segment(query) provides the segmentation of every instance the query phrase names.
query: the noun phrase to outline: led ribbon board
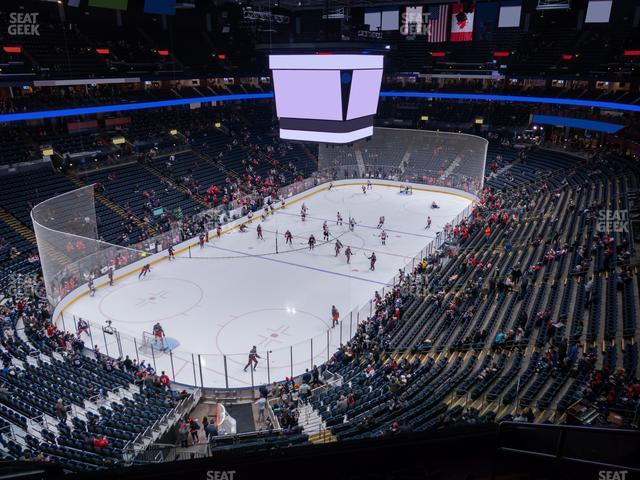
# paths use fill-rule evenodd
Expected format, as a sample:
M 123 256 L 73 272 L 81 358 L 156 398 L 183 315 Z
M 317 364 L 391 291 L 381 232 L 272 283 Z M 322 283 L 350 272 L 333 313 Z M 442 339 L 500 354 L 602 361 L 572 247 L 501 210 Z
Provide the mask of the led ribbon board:
M 253 93 L 249 94 L 234 94 L 187 98 L 146 102 L 134 102 L 130 103 L 66 109 L 59 109 L 0 114 L 0 123 L 96 114 L 101 113 L 121 112 L 148 109 L 212 102 L 220 103 L 230 101 L 271 99 L 274 95 L 270 93 Z M 380 93 L 380 97 L 409 98 L 422 98 L 461 99 L 483 101 L 496 101 L 564 105 L 591 108 L 601 108 L 621 111 L 640 112 L 640 105 L 611 102 L 551 97 L 540 97 L 509 95 L 426 92 L 417 92 L 387 91 Z
M 383 55 L 270 55 L 269 60 L 272 74 L 276 104 L 276 112 L 280 125 L 280 135 L 282 139 L 344 144 L 373 135 L 373 125 L 378 103 L 383 71 Z

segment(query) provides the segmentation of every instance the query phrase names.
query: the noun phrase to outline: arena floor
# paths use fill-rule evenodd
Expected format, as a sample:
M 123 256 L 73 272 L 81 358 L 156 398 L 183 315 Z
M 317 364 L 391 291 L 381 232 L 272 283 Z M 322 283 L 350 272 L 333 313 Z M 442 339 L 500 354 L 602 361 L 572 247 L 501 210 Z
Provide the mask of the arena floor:
M 375 186 L 364 195 L 359 186 L 351 185 L 320 191 L 304 199 L 309 213 L 304 223 L 300 216 L 301 201 L 293 201 L 263 222 L 253 221 L 246 232 L 233 231 L 218 238 L 212 237 L 209 243 L 178 255 L 174 261 L 156 264 L 145 278 L 130 276 L 109 287 L 98 288 L 95 297 L 84 296 L 67 308 L 65 315 L 85 318 L 95 325 L 102 325 L 108 318 L 119 332 L 122 352 L 155 363 L 158 370 L 164 370 L 178 382 L 216 387 L 239 387 L 279 380 L 327 360 L 328 354 L 354 334 L 359 311 L 366 316 L 373 293 L 381 289 L 435 237 L 436 233 L 470 204 L 470 200 L 453 194 L 414 189 L 413 195 L 401 195 L 397 187 Z M 155 322 L 161 322 L 172 354 L 142 346 L 143 331 L 150 332 Z M 104 335 L 94 327 L 92 341 L 116 357 L 118 352 L 115 336 Z M 255 372 L 243 371 L 251 345 L 256 345 L 261 359 Z M 343 252 L 336 258 L 334 248 L 336 236 L 345 246 L 350 245 L 354 255 L 349 266 Z M 338 307 L 343 325 L 331 330 L 331 305 Z M 386 246 L 382 246 L 377 222 L 380 216 L 385 216 Z M 322 226 L 324 219 L 328 223 L 332 239 L 323 243 Z M 315 250 L 309 251 L 307 241 L 312 232 L 318 241 Z M 293 234 L 293 245 L 285 245 L 283 234 L 288 228 Z M 376 271 L 370 271 L 367 257 L 376 252 Z M 352 233 L 348 230 L 348 216 L 353 216 L 358 224 Z M 257 224 L 262 223 L 264 240 L 257 239 Z M 344 226 L 335 225 L 338 210 L 344 219 Z M 431 229 L 425 229 L 427 215 L 432 217 Z M 434 200 L 441 206 L 437 211 L 429 208 Z M 278 234 L 278 255 L 276 251 L 276 230 Z

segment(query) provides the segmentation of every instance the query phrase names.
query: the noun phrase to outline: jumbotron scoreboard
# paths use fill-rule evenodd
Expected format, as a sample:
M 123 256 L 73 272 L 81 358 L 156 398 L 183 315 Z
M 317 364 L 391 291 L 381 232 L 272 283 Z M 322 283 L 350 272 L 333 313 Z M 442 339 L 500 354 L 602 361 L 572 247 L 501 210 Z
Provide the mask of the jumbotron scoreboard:
M 277 113 L 281 139 L 341 144 L 350 143 L 373 135 L 374 118 L 377 108 L 383 73 L 383 55 L 331 54 L 315 54 L 313 55 L 270 55 L 269 60 L 272 73 Z

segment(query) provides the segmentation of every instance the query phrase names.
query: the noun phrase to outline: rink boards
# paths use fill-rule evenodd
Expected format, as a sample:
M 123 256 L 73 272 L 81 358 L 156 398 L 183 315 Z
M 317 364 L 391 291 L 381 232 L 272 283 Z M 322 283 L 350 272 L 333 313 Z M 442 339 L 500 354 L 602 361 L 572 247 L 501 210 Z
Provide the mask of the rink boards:
M 414 195 L 399 195 L 400 182 L 375 180 L 369 197 L 359 194 L 362 182 L 336 181 L 331 192 L 326 183 L 287 199 L 285 208 L 263 224 L 266 242 L 255 241 L 255 226 L 262 221 L 258 212 L 253 219 L 242 218 L 225 225 L 220 241 L 211 231 L 211 244 L 200 250 L 197 238 L 176 245 L 176 262 L 168 262 L 166 252 L 161 252 L 115 272 L 115 287 L 109 287 L 106 277 L 94 281 L 98 289 L 95 297 L 89 297 L 86 286 L 79 287 L 57 306 L 54 316 L 59 326 L 72 331 L 74 318 L 82 317 L 92 323 L 92 341 L 113 356 L 124 355 L 145 359 L 182 383 L 221 387 L 244 387 L 281 379 L 325 361 L 335 349 L 355 332 L 357 322 L 367 315 L 367 306 L 375 290 L 382 291 L 401 268 L 433 240 L 434 234 L 468 207 L 475 198 L 471 195 L 457 190 L 413 184 Z M 320 243 L 322 238 L 321 222 L 326 219 L 332 224 L 339 207 L 347 224 L 348 210 L 365 219 L 352 234 L 331 226 L 344 244 L 354 243 L 354 267 L 348 268 L 333 256 L 333 243 L 321 245 L 313 252 L 305 252 L 306 236 L 312 231 Z M 154 321 L 161 321 L 166 333 L 178 346 L 170 352 L 140 346 L 143 331 L 150 331 Z M 386 251 L 381 247 L 373 226 L 381 213 L 389 220 L 389 244 Z M 280 254 L 274 255 L 272 242 L 276 229 L 280 237 L 289 228 L 295 236 L 296 248 L 286 252 L 283 238 L 279 240 Z M 256 372 L 242 371 L 250 345 L 257 345 L 263 357 Z M 435 199 L 441 205 L 428 236 L 423 231 L 424 219 L 431 212 L 423 207 Z M 331 329 L 328 311 L 335 302 L 341 313 L 340 328 Z M 368 261 L 365 256 L 375 249 L 378 255 L 378 271 L 367 272 Z M 310 207 L 309 223 L 300 223 L 299 211 L 303 201 Z M 101 327 L 107 319 L 111 319 L 119 335 L 102 334 Z M 137 281 L 137 274 L 144 263 L 151 264 L 152 271 L 147 278 Z M 241 224 L 248 224 L 249 232 L 238 233 Z

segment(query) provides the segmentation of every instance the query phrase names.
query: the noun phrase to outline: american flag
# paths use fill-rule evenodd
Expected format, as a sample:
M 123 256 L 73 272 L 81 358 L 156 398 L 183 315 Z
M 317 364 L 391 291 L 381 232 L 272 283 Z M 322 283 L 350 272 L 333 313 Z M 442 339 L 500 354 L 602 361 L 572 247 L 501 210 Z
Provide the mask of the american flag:
M 429 7 L 427 38 L 427 43 L 438 43 L 447 41 L 447 32 L 449 21 L 449 4 L 433 6 Z

